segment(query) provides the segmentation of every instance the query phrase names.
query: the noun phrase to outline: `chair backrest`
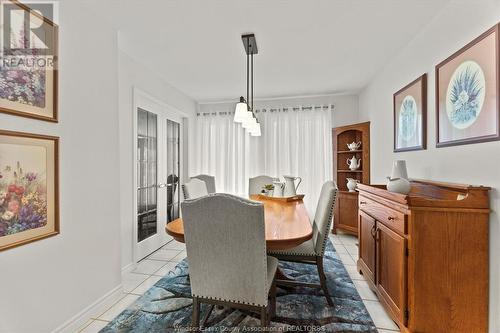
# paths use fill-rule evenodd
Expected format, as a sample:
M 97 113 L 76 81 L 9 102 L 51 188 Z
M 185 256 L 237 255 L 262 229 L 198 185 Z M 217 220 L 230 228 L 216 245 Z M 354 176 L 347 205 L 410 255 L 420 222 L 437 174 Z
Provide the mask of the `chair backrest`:
M 189 179 L 191 180 L 182 185 L 185 200 L 186 199 L 193 199 L 208 195 L 207 187 L 205 182 L 201 180 L 197 179 Z
M 258 194 L 262 192 L 263 187 L 267 184 L 272 184 L 273 182 L 276 178 L 264 175 L 260 175 L 260 176 L 249 178 L 249 195 Z
M 184 201 L 182 205 L 184 229 L 192 295 L 196 297 L 201 297 L 262 306 L 267 306 L 267 264 L 265 234 L 264 211 L 263 204 L 227 194 L 218 193 L 192 200 Z
M 216 193 L 215 178 L 216 177 L 204 174 L 202 174 L 191 177 L 192 180 L 194 178 L 199 179 L 205 182 L 206 184 L 207 190 L 209 194 L 212 193 Z
M 326 243 L 332 225 L 334 206 L 338 189 L 336 183 L 333 181 L 328 181 L 323 184 L 317 206 L 313 223 L 313 239 L 315 246 L 315 251 L 317 255 L 323 256 L 325 251 Z

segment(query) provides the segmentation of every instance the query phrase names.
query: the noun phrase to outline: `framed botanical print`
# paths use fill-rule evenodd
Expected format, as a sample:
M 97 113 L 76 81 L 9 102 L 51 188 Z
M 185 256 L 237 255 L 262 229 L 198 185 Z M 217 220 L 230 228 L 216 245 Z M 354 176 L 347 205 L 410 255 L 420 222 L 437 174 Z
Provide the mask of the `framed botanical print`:
M 59 233 L 58 191 L 58 145 L 59 139 L 56 137 L 0 130 L 0 250 L 3 250 L 55 235 Z
M 2 0 L 1 5 L 2 25 L 0 35 L 2 39 L 1 48 L 0 81 L 0 112 L 20 116 L 54 122 L 58 121 L 57 96 L 58 92 L 58 27 L 53 21 L 54 3 L 30 3 L 29 7 L 15 0 Z
M 496 140 L 500 139 L 499 94 L 499 26 L 497 25 L 486 32 L 436 66 L 436 87 L 437 147 L 467 144 Z
M 401 89 L 393 95 L 394 134 L 394 152 L 417 150 L 426 149 L 427 88 L 427 75 L 424 74 Z

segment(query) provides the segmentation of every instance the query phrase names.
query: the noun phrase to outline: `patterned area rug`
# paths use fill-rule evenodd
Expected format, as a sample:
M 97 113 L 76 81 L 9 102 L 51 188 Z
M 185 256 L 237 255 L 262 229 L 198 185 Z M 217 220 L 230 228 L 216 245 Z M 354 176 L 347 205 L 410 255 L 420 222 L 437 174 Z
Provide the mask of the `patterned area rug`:
M 329 289 L 335 305 L 331 307 L 327 305 L 326 300 L 319 289 L 297 287 L 285 290 L 278 287 L 276 316 L 272 319 L 271 332 L 377 332 L 375 327 L 353 283 L 329 240 L 326 249 L 324 267 Z M 191 324 L 192 302 L 190 295 L 190 286 L 187 279 L 187 263 L 186 259 L 178 264 L 176 269 L 160 280 L 133 304 L 102 329 L 100 333 L 121 332 L 159 332 L 188 332 L 187 327 Z M 259 316 L 249 312 L 227 308 L 219 309 L 214 308 L 207 322 L 206 332 L 232 332 L 259 331 L 260 321 Z M 280 266 L 288 276 L 300 281 L 319 282 L 316 266 L 301 264 L 280 262 Z M 208 309 L 207 305 L 201 304 L 201 319 Z

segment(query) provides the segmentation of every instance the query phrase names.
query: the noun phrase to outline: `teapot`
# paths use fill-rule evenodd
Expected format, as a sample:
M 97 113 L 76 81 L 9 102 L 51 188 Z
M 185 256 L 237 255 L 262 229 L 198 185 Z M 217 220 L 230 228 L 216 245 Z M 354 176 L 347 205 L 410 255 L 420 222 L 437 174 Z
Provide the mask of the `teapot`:
M 290 197 L 290 196 L 294 196 L 297 194 L 297 190 L 302 180 L 301 177 L 289 176 L 283 176 L 285 180 L 285 184 L 283 196 Z M 295 182 L 298 178 L 299 182 L 295 186 Z
M 351 192 L 355 192 L 356 186 L 357 188 L 358 181 L 357 179 L 351 178 L 346 178 L 347 180 L 347 187 L 350 193 Z
M 360 168 L 361 164 L 361 159 L 358 160 L 354 155 L 353 157 L 349 159 L 348 157 L 347 161 L 347 165 L 348 165 L 350 170 L 356 170 Z
M 274 189 L 272 195 L 274 197 L 283 197 L 283 192 L 285 187 L 285 183 L 281 182 L 278 180 L 274 181 L 273 180 Z
M 358 150 L 361 146 L 361 141 L 357 142 L 353 142 L 349 144 L 347 144 L 348 149 L 352 151 L 354 150 Z

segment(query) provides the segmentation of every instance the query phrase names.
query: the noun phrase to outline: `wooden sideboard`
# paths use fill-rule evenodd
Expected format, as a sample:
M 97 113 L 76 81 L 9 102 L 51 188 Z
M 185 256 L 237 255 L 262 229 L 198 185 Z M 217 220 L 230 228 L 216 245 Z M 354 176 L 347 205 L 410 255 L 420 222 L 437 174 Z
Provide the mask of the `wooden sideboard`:
M 385 186 L 359 184 L 359 215 L 358 219 L 359 257 L 357 264 L 358 269 L 364 276 L 384 307 L 403 332 L 439 333 L 488 332 L 489 216 L 489 188 L 418 180 L 412 180 L 412 190 L 407 196 L 387 191 Z

